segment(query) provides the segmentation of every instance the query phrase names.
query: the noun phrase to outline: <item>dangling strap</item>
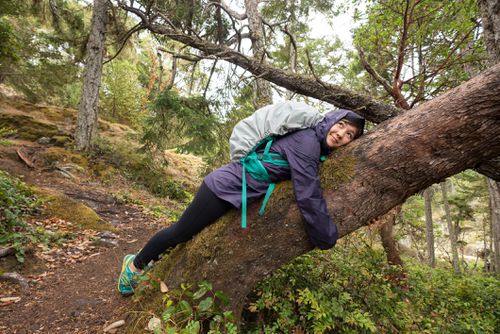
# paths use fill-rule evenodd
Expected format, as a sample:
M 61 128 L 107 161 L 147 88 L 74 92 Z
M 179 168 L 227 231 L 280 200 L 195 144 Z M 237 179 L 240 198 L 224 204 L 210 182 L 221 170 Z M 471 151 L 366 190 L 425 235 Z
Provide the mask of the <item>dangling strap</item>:
M 264 213 L 265 208 L 270 197 L 275 187 L 276 183 L 270 183 L 263 201 L 261 208 L 259 212 L 259 216 L 262 216 Z
M 242 182 L 242 210 L 241 225 L 243 229 L 246 229 L 247 223 L 247 195 L 246 174 L 246 168 L 244 163 L 243 162 Z

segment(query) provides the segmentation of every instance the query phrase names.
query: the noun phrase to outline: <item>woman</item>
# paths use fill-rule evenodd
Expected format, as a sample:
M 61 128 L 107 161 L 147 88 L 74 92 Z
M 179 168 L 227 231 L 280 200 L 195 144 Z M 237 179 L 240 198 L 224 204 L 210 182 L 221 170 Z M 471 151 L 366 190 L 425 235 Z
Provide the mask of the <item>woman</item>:
M 333 247 L 338 237 L 337 228 L 329 216 L 320 185 L 319 172 L 320 158 L 329 154 L 335 149 L 345 145 L 361 135 L 364 129 L 364 119 L 352 111 L 342 109 L 328 112 L 322 121 L 312 128 L 296 131 L 279 138 L 272 144 L 270 152 L 279 154 L 288 161 L 288 167 L 263 163 L 271 182 L 277 182 L 289 179 L 293 181 L 295 197 L 306 224 L 306 229 L 313 244 L 322 250 Z M 189 240 L 207 226 L 214 222 L 232 208 L 242 208 L 242 165 L 238 162 L 233 162 L 222 167 L 207 175 L 192 202 L 182 215 L 178 222 L 157 232 L 137 255 L 130 254 L 125 256 L 117 288 L 123 296 L 133 294 L 137 281 L 143 270 L 151 261 L 156 261 L 165 250 L 178 244 Z M 258 181 L 246 175 L 247 199 L 251 201 L 263 197 L 266 193 L 269 183 Z

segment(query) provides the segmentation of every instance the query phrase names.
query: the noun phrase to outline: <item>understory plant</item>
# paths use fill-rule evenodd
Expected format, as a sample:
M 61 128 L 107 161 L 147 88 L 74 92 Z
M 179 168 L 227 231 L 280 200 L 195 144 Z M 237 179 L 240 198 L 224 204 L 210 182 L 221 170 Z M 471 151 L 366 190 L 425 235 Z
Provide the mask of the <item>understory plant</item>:
M 25 246 L 31 241 L 37 241 L 36 232 L 26 223 L 25 218 L 29 215 L 34 214 L 38 209 L 40 202 L 27 185 L 18 179 L 13 177 L 6 172 L 0 170 L 0 247 L 10 247 L 15 250 L 15 254 L 19 262 L 24 262 Z
M 478 273 L 459 276 L 448 270 L 430 268 L 407 258 L 404 273 L 399 268 L 388 265 L 384 252 L 365 245 L 349 246 L 341 245 L 330 251 L 314 251 L 298 258 L 288 265 L 276 271 L 273 275 L 258 286 L 245 314 L 247 321 L 245 332 L 254 333 L 495 333 L 495 329 L 500 328 L 500 290 L 497 278 Z M 406 279 L 397 285 L 392 278 L 402 274 Z
M 182 284 L 179 290 L 170 290 L 164 294 L 163 301 L 163 309 L 160 317 L 153 317 L 149 320 L 148 329 L 159 334 L 196 334 L 200 333 L 217 334 L 234 334 L 238 333 L 233 312 L 225 310 L 229 304 L 229 299 L 222 291 L 214 291 L 211 283 L 204 281 L 200 283 L 195 291 L 190 284 Z M 154 281 L 151 281 L 152 285 L 156 285 Z

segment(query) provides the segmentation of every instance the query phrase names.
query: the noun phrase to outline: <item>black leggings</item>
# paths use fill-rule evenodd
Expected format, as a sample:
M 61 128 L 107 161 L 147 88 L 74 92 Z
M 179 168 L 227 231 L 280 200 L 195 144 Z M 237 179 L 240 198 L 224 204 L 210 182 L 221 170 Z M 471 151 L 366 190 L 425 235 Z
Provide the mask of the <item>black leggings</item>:
M 150 239 L 139 253 L 134 260 L 134 265 L 139 269 L 143 269 L 151 261 L 157 261 L 162 253 L 169 248 L 181 243 L 189 240 L 203 229 L 214 222 L 234 206 L 230 203 L 217 197 L 203 182 L 193 200 L 176 223 L 159 231 Z

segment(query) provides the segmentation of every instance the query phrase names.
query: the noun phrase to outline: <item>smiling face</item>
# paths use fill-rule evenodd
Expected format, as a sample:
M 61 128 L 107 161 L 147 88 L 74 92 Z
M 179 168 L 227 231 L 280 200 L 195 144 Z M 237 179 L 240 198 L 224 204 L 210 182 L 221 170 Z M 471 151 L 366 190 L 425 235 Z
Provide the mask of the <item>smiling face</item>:
M 349 122 L 345 120 L 341 120 L 333 125 L 328 132 L 326 139 L 326 144 L 332 149 L 334 149 L 345 145 L 352 141 L 355 137 L 358 130 L 356 126 Z

